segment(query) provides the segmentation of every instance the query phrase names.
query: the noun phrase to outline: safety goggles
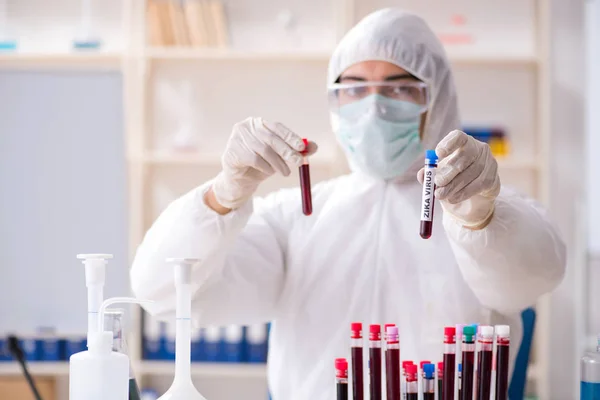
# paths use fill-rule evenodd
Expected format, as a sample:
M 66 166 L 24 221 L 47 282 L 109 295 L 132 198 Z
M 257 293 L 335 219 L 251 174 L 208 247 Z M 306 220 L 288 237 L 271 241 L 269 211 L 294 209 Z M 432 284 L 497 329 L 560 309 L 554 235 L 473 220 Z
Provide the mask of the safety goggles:
M 339 113 L 342 108 L 351 109 L 355 107 L 343 107 L 358 103 L 372 95 L 378 95 L 377 97 L 386 100 L 380 103 L 380 107 L 386 107 L 386 103 L 390 108 L 388 111 L 388 119 L 404 119 L 409 116 L 403 115 L 392 116 L 395 108 L 392 104 L 409 103 L 414 107 L 410 107 L 412 111 L 416 111 L 417 115 L 424 113 L 428 109 L 429 101 L 429 93 L 427 85 L 422 82 L 414 82 L 398 81 L 396 82 L 364 82 L 333 84 L 328 87 L 328 97 L 331 110 L 335 113 Z M 379 111 L 385 113 L 386 108 Z

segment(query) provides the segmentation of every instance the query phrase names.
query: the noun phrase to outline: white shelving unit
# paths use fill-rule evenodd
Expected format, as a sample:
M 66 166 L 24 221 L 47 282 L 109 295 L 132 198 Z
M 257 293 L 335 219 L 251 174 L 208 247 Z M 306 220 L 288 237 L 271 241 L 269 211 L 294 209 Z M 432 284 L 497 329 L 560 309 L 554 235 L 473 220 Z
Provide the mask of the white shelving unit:
M 311 162 L 316 180 L 330 178 L 346 168 L 329 127 L 325 90 L 326 66 L 335 42 L 362 16 L 374 9 L 395 5 L 419 12 L 438 33 L 458 31 L 456 38 L 470 32 L 468 27 L 448 25 L 444 18 L 455 18 L 446 8 L 431 5 L 432 0 L 331 0 L 329 8 L 317 0 L 303 2 L 259 0 L 251 7 L 256 11 L 263 6 L 270 11 L 261 17 L 240 0 L 224 0 L 229 15 L 232 47 L 224 49 L 170 48 L 148 46 L 146 41 L 145 0 L 124 0 L 122 5 L 124 48 L 119 52 L 74 54 L 68 53 L 0 53 L 0 68 L 71 68 L 84 67 L 120 69 L 123 75 L 129 190 L 129 240 L 132 257 L 145 232 L 167 201 L 211 178 L 219 170 L 220 154 L 234 123 L 252 114 L 281 121 L 300 133 L 306 133 L 320 143 L 321 153 Z M 505 126 L 512 140 L 513 155 L 499 161 L 502 180 L 536 197 L 543 203 L 547 201 L 549 161 L 546 157 L 549 139 L 548 40 L 549 7 L 546 0 L 516 0 L 496 3 L 462 0 L 451 4 L 478 27 L 496 19 L 494 15 L 504 16 L 502 28 L 490 23 L 490 28 L 475 45 L 447 45 L 448 54 L 454 69 L 465 122 L 500 123 Z M 132 316 L 130 341 L 131 357 L 142 384 L 151 383 L 155 376 L 172 376 L 172 364 L 141 361 L 141 313 Z M 197 364 L 193 369 L 194 375 L 265 379 L 265 367 L 253 365 Z M 548 398 L 548 338 L 539 333 L 536 338 L 534 364 L 528 372 L 540 398 Z M 273 21 L 277 11 L 285 9 L 297 14 L 299 27 L 293 34 L 316 39 L 311 30 L 322 34 L 323 39 L 311 46 L 304 41 L 297 48 L 276 40 L 285 34 Z M 173 137 L 183 119 L 190 119 L 188 129 L 195 133 L 196 149 L 180 153 L 172 149 Z M 32 365 L 35 374 L 67 374 L 67 364 L 39 364 Z M 543 332 L 548 323 L 548 302 L 544 299 L 537 305 L 538 315 L 537 332 Z M 193 112 L 189 116 L 169 115 L 181 111 L 168 108 L 170 103 L 190 104 Z M 296 181 L 275 179 L 263 192 L 284 185 L 295 185 Z M 0 365 L 0 375 L 18 373 L 15 365 Z M 493 36 L 497 32 L 505 42 L 485 45 Z M 255 40 L 243 36 L 260 26 Z M 170 88 L 166 100 L 162 91 L 165 85 Z M 306 24 L 312 14 L 316 19 L 314 24 Z M 265 35 L 263 24 L 274 31 Z M 519 16 L 510 27 L 512 14 Z M 513 39 L 521 34 L 526 38 L 521 41 Z M 156 196 L 156 188 L 161 188 L 162 195 Z M 264 91 L 263 96 L 255 96 L 258 90 Z M 265 44 L 258 48 L 248 43 Z

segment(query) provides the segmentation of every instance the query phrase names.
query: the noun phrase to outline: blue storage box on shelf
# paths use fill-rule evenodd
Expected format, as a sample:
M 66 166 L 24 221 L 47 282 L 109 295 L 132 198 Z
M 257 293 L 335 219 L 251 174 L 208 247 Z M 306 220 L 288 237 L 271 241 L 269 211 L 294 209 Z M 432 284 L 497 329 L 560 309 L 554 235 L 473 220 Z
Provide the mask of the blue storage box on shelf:
M 87 338 L 85 334 L 69 334 L 59 341 L 63 342 L 61 347 L 63 352 L 61 359 L 68 361 L 72 355 L 87 350 Z
M 231 325 L 225 328 L 223 349 L 224 357 L 224 361 L 227 362 L 237 363 L 242 362 L 243 356 L 244 330 L 242 326 L 238 325 Z
M 209 326 L 205 328 L 203 333 L 202 352 L 204 356 L 202 361 L 211 362 L 218 362 L 223 361 L 224 357 L 223 358 L 222 344 L 223 340 L 222 335 L 222 329 L 217 326 Z
M 65 344 L 58 337 L 54 336 L 45 336 L 47 337 L 37 338 L 38 345 L 41 349 L 40 360 L 53 362 L 62 360 L 64 351 L 63 352 L 62 346 Z
M 175 321 L 166 323 L 166 331 L 163 349 L 161 353 L 161 359 L 175 361 L 176 345 L 176 325 Z
M 246 361 L 250 363 L 265 363 L 267 359 L 268 339 L 268 327 L 264 324 L 255 324 L 246 328 Z
M 164 348 L 165 342 L 165 324 L 158 321 L 145 312 L 144 317 L 143 343 L 142 348 L 143 358 L 147 360 L 158 360 L 162 358 L 161 354 Z
M 36 342 L 36 346 L 40 352 L 39 356 L 41 361 L 51 361 L 53 362 L 62 360 L 64 351 L 62 347 L 64 344 L 56 334 L 55 328 L 51 327 L 41 327 L 37 329 Z
M 198 328 L 192 328 L 191 347 L 191 358 L 192 362 L 199 362 L 203 360 L 203 348 L 202 329 Z
M 0 362 L 4 362 L 11 361 L 11 358 L 9 354 L 8 350 L 6 346 L 6 336 L 2 336 L 1 338 L 0 336 Z
M 41 341 L 37 339 L 34 335 L 24 335 L 19 337 L 19 344 L 24 354 L 24 356 L 27 361 L 40 361 L 42 358 L 42 345 Z

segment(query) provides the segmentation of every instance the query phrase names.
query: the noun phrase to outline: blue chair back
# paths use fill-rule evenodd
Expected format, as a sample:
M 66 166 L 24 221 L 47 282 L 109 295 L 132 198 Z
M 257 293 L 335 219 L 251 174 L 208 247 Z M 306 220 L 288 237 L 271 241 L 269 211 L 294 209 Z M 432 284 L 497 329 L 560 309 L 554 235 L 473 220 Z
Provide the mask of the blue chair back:
M 527 379 L 527 373 L 536 320 L 536 311 L 532 308 L 527 308 L 521 315 L 523 326 L 523 337 L 522 342 L 518 351 L 511 381 L 509 386 L 508 395 L 509 400 L 523 400 L 525 395 L 525 390 Z

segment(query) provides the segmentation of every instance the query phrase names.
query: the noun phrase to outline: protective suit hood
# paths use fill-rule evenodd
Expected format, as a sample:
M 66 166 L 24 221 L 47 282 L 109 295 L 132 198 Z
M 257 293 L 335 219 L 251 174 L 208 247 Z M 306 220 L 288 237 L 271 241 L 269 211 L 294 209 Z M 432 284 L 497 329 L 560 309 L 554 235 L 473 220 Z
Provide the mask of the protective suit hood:
M 334 51 L 329 63 L 327 84 L 333 84 L 346 69 L 359 62 L 375 60 L 386 61 L 401 67 L 423 81 L 429 86 L 430 96 L 430 103 L 422 141 L 424 149 L 433 149 L 444 136 L 453 130 L 461 127 L 455 87 L 451 70 L 442 45 L 423 19 L 413 14 L 394 8 L 387 8 L 372 13 L 363 19 L 345 35 Z M 399 180 L 412 180 L 424 161 L 420 158 L 413 162 L 408 170 Z M 336 117 L 332 113 L 331 117 L 333 130 L 337 133 Z M 356 166 L 349 164 L 353 171 L 357 170 Z

